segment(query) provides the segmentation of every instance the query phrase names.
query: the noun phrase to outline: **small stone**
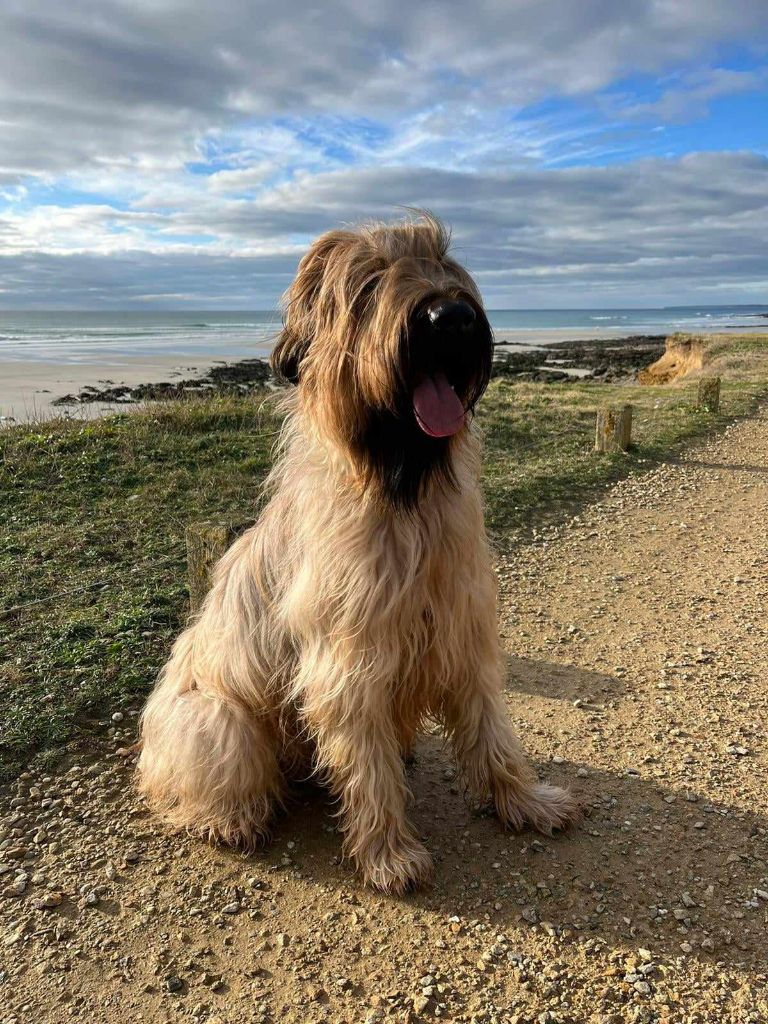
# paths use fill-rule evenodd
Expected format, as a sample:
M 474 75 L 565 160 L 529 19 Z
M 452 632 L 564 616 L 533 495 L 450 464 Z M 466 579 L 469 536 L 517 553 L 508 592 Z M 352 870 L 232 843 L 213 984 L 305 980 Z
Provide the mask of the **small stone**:
M 118 711 L 112 714 L 111 717 L 112 722 L 117 723 L 121 723 L 124 719 L 124 714 Z
M 174 975 L 169 975 L 165 980 L 165 986 L 168 992 L 175 993 L 181 991 L 183 988 L 183 981 L 178 977 Z
M 13 946 L 20 942 L 26 933 L 32 930 L 33 925 L 31 920 L 26 920 L 20 924 L 10 932 L 6 939 L 4 944 L 7 946 Z
M 6 891 L 7 894 L 11 896 L 22 896 L 26 890 L 28 882 L 28 877 L 25 873 L 15 878 Z
M 50 892 L 45 894 L 34 903 L 35 908 L 41 910 L 49 910 L 58 908 L 63 903 L 63 894 L 59 892 Z
M 238 914 L 242 908 L 239 902 L 232 902 L 223 907 L 221 912 L 225 914 L 232 915 Z M 278 943 L 282 945 L 284 944 Z

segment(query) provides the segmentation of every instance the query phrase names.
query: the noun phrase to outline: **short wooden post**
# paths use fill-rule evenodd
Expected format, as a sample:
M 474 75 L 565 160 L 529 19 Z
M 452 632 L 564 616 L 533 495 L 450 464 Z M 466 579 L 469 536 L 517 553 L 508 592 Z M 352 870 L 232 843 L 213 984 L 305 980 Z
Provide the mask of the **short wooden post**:
M 199 522 L 188 525 L 185 532 L 188 573 L 188 584 L 190 600 L 190 611 L 193 613 L 199 610 L 211 585 L 213 571 L 216 564 L 230 546 L 253 522 L 249 521 L 244 523 L 225 523 Z
M 595 451 L 600 452 L 611 452 L 627 450 L 630 444 L 631 438 L 632 406 L 628 404 L 618 408 L 605 408 L 597 411 Z
M 703 377 L 699 380 L 697 407 L 705 410 L 711 413 L 717 413 L 719 409 L 721 381 L 721 377 Z

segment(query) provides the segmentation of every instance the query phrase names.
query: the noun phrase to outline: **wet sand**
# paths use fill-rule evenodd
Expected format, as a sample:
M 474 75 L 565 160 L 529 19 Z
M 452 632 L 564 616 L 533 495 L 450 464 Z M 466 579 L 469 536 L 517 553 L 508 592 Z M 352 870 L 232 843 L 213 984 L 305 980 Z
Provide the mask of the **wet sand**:
M 54 416 L 68 416 L 90 418 L 120 406 L 116 403 L 60 406 L 52 406 L 53 400 L 69 393 L 77 393 L 86 387 L 116 384 L 135 385 L 149 381 L 173 380 L 182 376 L 193 377 L 205 373 L 213 361 L 207 358 L 193 362 L 177 357 L 145 357 L 106 362 L 0 361 L 0 423 L 9 421 L 26 422 L 49 419 Z

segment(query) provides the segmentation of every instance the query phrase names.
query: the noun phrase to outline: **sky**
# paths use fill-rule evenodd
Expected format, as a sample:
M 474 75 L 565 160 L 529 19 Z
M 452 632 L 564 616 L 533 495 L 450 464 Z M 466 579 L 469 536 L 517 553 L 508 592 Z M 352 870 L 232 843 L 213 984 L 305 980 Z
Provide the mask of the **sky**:
M 475 275 L 490 309 L 768 302 L 768 0 L 401 0 L 304 2 L 164 0 L 1 0 L 0 13 L 0 309 L 274 309 L 308 243 L 326 229 L 370 219 L 396 220 L 410 207 L 428 208 L 451 225 L 455 254 Z

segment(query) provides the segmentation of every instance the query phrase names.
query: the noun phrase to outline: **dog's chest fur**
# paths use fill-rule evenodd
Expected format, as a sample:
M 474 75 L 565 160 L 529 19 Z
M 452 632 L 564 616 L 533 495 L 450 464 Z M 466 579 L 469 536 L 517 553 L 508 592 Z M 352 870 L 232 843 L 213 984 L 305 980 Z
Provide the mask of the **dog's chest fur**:
M 255 567 L 271 592 L 268 612 L 272 628 L 296 652 L 291 681 L 284 679 L 294 700 L 304 700 L 307 689 L 382 685 L 413 706 L 408 717 L 426 713 L 440 702 L 442 691 L 466 670 L 466 652 L 476 644 L 475 631 L 495 626 L 495 585 L 485 533 L 477 477 L 479 445 L 469 433 L 456 447 L 453 461 L 457 487 L 434 486 L 412 512 L 384 507 L 348 485 L 322 459 L 313 465 L 302 451 L 301 473 L 293 472 L 291 450 L 286 453 L 279 486 L 260 524 L 262 564 Z

